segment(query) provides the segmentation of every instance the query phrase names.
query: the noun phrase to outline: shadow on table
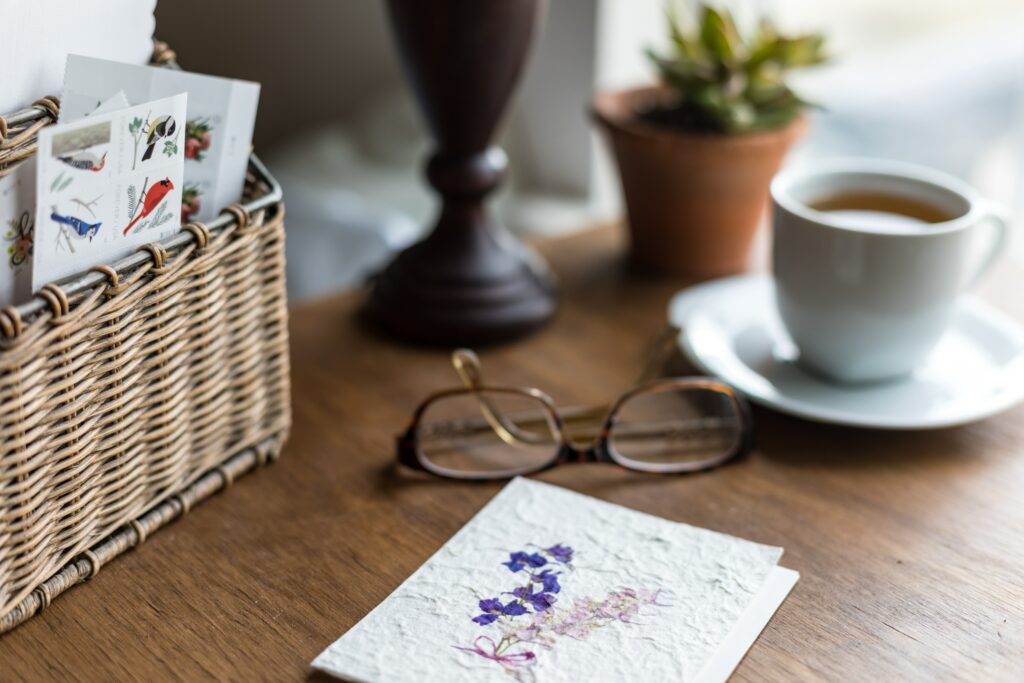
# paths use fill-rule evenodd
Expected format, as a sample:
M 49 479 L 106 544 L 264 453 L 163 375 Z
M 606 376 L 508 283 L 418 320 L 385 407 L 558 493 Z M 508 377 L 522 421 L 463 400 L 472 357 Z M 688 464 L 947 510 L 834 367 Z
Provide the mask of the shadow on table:
M 448 479 L 435 476 L 426 472 L 414 471 L 403 466 L 396 462 L 392 462 L 383 465 L 377 469 L 374 486 L 376 492 L 385 496 L 391 497 L 401 492 L 413 490 L 434 491 L 446 490 L 452 492 L 462 487 L 486 488 L 503 486 L 508 481 L 504 480 L 468 480 Z
M 975 456 L 984 444 L 990 450 L 1003 430 L 997 419 L 993 418 L 966 426 L 923 430 L 887 430 L 830 425 L 787 415 L 755 404 L 755 457 L 762 457 L 791 466 L 806 466 L 840 468 L 864 468 L 911 465 L 939 465 L 962 461 Z M 677 350 L 666 362 L 662 374 L 668 376 L 699 374 L 695 367 Z
M 813 422 L 775 412 L 770 409 L 755 407 L 755 457 L 763 457 L 789 466 L 857 469 L 898 466 L 943 466 L 978 456 L 983 444 L 998 431 L 993 419 L 972 425 L 940 429 L 901 431 L 838 426 Z
M 597 496 L 603 491 L 651 487 L 656 490 L 664 485 L 667 480 L 704 476 L 704 473 L 669 475 L 631 471 L 610 463 L 569 463 L 527 476 L 527 478 Z M 507 484 L 509 480 L 459 480 L 439 478 L 429 474 L 407 470 L 396 463 L 379 467 L 375 481 L 375 492 L 391 499 L 411 491 L 439 492 L 456 496 L 467 489 L 484 490 L 491 489 L 491 495 Z M 725 468 L 742 467 L 743 459 L 725 466 Z

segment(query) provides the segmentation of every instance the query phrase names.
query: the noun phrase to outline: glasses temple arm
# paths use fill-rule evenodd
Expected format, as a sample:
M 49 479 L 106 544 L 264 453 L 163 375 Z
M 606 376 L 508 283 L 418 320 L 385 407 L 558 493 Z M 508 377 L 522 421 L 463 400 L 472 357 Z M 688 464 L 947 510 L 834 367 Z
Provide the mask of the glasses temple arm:
M 643 384 L 660 376 L 665 364 L 674 348 L 675 342 L 681 331 L 679 327 L 670 324 L 665 327 L 651 345 L 644 367 L 636 379 L 635 384 Z
M 482 414 L 488 425 L 503 442 L 510 445 L 520 443 L 533 444 L 546 442 L 543 436 L 522 431 L 515 423 L 506 419 L 487 397 L 479 393 L 475 393 Z M 452 354 L 451 360 L 454 368 L 466 387 L 472 389 L 480 389 L 482 382 L 482 375 L 480 362 L 478 357 L 471 349 L 456 349 Z

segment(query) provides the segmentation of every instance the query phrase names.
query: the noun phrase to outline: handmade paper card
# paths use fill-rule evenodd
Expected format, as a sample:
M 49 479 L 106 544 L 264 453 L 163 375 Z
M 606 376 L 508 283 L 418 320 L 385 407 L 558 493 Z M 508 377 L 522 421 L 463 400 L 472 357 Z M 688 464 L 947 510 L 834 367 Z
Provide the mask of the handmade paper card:
M 315 659 L 313 667 L 350 681 L 680 681 L 724 681 L 795 582 L 796 573 L 776 567 L 782 550 L 640 513 L 535 481 L 517 478 L 377 608 Z
M 61 121 L 72 121 L 85 115 L 120 89 L 132 105 L 182 92 L 188 92 L 188 110 L 183 132 L 185 168 L 181 221 L 198 220 L 206 221 L 216 217 L 221 209 L 241 199 L 256 115 L 260 86 L 256 83 L 183 72 L 166 68 L 139 66 L 73 55 L 67 60 Z
M 32 277 L 33 292 L 53 280 L 58 280 L 101 263 L 111 263 L 128 255 L 142 244 L 165 238 L 179 229 L 184 159 L 183 139 L 187 97 L 185 93 L 115 111 L 91 115 L 79 121 L 46 127 L 39 134 L 36 181 L 37 192 Z

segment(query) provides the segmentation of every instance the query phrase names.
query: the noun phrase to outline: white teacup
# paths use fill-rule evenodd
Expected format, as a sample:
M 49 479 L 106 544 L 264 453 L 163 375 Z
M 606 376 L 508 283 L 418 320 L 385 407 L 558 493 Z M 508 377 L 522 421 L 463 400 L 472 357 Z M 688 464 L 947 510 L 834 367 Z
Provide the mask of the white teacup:
M 976 282 L 1000 257 L 1007 241 L 1007 223 L 998 210 L 967 185 L 945 174 L 908 164 L 868 160 L 840 160 L 780 173 L 770 186 L 774 210 L 773 263 L 777 304 L 781 318 L 800 353 L 800 364 L 815 372 L 843 383 L 887 380 L 908 374 L 923 363 L 948 326 L 957 297 Z M 834 196 L 854 193 L 880 195 L 926 204 L 949 219 L 938 222 L 889 221 L 887 217 L 812 209 Z M 991 239 L 981 254 L 979 233 Z

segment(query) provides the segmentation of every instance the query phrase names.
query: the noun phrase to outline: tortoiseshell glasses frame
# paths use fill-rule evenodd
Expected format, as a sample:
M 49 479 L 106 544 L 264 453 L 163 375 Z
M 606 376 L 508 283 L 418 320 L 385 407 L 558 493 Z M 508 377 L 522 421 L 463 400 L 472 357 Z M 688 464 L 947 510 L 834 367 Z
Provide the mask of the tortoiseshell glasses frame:
M 533 387 L 490 386 L 483 383 L 479 359 L 472 351 L 461 349 L 453 352 L 452 361 L 465 386 L 438 391 L 418 404 L 407 429 L 397 437 L 397 459 L 405 466 L 444 477 L 462 479 L 502 479 L 539 472 L 566 463 L 609 462 L 631 470 L 654 473 L 688 473 L 716 468 L 747 453 L 752 446 L 753 420 L 748 402 L 730 386 L 707 377 L 686 377 L 647 379 L 664 359 L 666 344 L 678 335 L 678 330 L 668 329 L 661 337 L 638 382 L 609 405 L 580 408 L 559 409 L 546 393 Z M 647 462 L 623 455 L 617 448 L 613 437 L 621 410 L 632 398 L 677 391 L 684 395 L 699 394 L 712 397 L 727 408 L 724 415 L 691 419 L 682 430 L 694 434 L 721 426 L 728 426 L 730 438 L 727 444 L 704 456 L 672 462 Z M 550 457 L 517 466 L 488 470 L 470 471 L 443 466 L 432 460 L 421 447 L 424 416 L 433 405 L 459 398 L 467 399 L 475 414 L 431 424 L 432 433 L 452 437 L 493 434 L 497 445 L 550 448 Z M 676 424 L 667 429 L 653 423 L 629 426 L 629 436 L 650 440 L 678 438 L 680 429 Z M 585 446 L 575 442 L 566 424 L 596 423 L 600 427 Z M 504 413 L 498 404 L 505 397 L 523 399 L 533 408 L 527 421 L 521 414 Z

